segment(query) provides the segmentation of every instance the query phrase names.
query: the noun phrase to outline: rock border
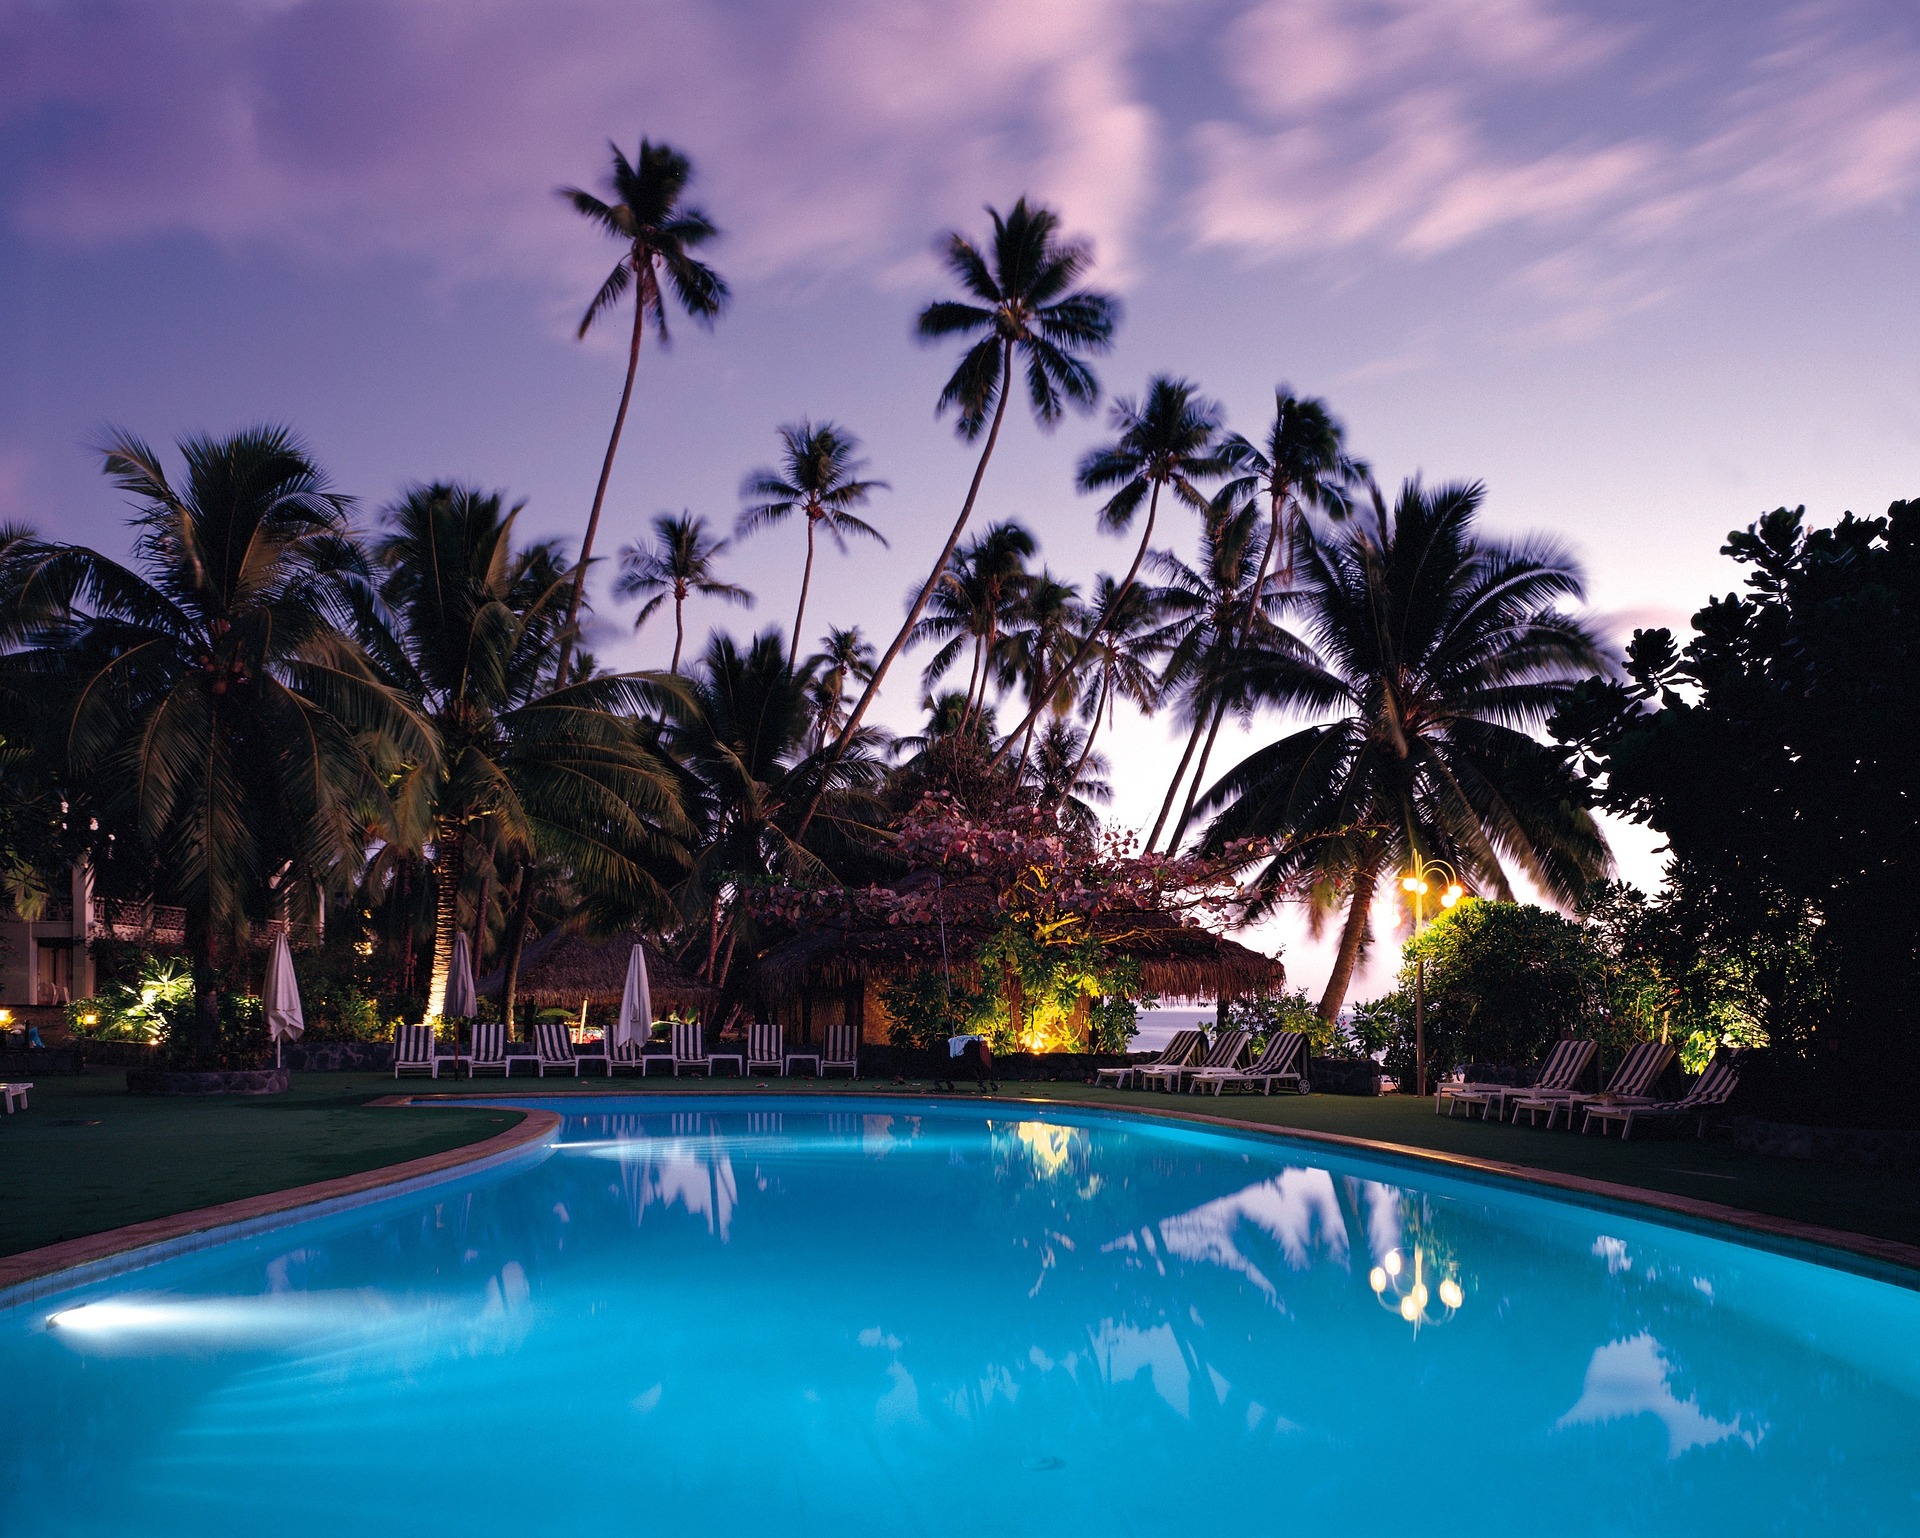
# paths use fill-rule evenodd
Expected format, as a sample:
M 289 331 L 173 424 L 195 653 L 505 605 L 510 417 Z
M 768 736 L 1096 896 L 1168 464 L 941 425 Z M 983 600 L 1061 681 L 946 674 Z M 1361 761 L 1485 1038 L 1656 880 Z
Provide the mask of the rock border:
M 266 1069 L 195 1071 L 155 1069 L 130 1069 L 125 1073 L 128 1094 L 147 1096 L 267 1095 L 285 1093 L 290 1089 L 290 1070 L 284 1067 Z

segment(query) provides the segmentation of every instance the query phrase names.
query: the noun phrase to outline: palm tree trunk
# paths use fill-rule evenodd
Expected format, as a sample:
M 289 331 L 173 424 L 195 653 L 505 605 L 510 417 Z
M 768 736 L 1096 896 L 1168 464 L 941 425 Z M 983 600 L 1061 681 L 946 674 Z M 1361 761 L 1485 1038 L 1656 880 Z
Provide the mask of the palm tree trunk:
M 1141 542 L 1125 578 L 1106 607 L 1106 613 L 1083 640 L 1068 663 L 1055 674 L 1015 734 L 1028 729 L 1050 702 L 1062 682 L 1076 673 L 1103 633 L 1107 622 L 1119 609 L 1134 583 L 1144 560 L 1155 525 L 1161 483 L 1155 480 L 1150 498 L 1149 512 Z M 1011 735 L 989 764 L 989 769 L 997 768 L 1004 759 L 1013 739 Z
M 1227 702 L 1223 699 L 1213 711 L 1211 727 L 1209 731 L 1170 842 L 1168 852 L 1177 851 L 1192 814 L 1199 790 L 1203 783 L 1211 753 L 1216 742 L 1224 717 Z
M 684 598 L 677 595 L 675 601 L 676 640 L 669 671 L 677 675 L 683 646 L 683 610 Z
M 523 867 L 506 941 L 505 976 L 502 993 L 502 1015 L 508 1036 L 514 1036 L 514 1022 L 517 1005 L 518 975 L 538 879 L 530 867 Z
M 974 696 L 981 680 L 984 637 L 977 634 L 974 639 L 973 658 L 966 698 L 960 725 L 963 734 L 970 721 L 974 706 Z
M 1084 741 L 1082 751 L 1067 779 L 1064 797 L 1069 799 L 1090 758 L 1110 693 L 1111 676 L 1103 676 L 1099 698 Z
M 807 601 L 810 579 L 815 553 L 815 521 L 809 516 L 807 527 L 807 553 L 791 645 L 788 666 L 791 671 L 797 660 L 797 650 L 800 643 L 803 616 Z
M 1368 930 L 1371 900 L 1376 886 L 1378 873 L 1376 867 L 1366 866 L 1356 872 L 1354 890 L 1334 967 L 1317 1010 L 1322 1019 L 1330 1023 L 1336 1018 L 1343 1004 Z
M 922 615 L 971 516 L 985 472 L 1001 430 L 1011 390 L 1012 341 L 1003 344 L 999 398 L 987 440 L 975 470 L 962 509 L 904 623 L 887 650 L 835 742 L 827 767 L 829 771 L 852 739 L 890 669 Z M 831 775 L 823 774 L 810 804 L 797 829 L 796 840 L 803 838 L 826 790 Z
M 1164 827 L 1197 746 L 1206 718 L 1203 714 L 1196 721 L 1187 745 L 1173 777 L 1143 852 L 1151 853 Z
M 564 684 L 573 649 L 573 635 L 583 597 L 584 583 L 611 472 L 629 408 L 641 347 L 646 311 L 642 291 L 637 291 L 628 365 L 616 417 L 602 466 L 571 590 L 556 673 L 556 682 Z
M 450 970 L 454 936 L 456 932 L 459 892 L 464 872 L 464 830 L 457 825 L 443 828 L 435 841 L 436 914 L 433 958 L 429 982 L 429 993 L 424 1016 L 426 1023 L 436 1023 L 441 1016 Z

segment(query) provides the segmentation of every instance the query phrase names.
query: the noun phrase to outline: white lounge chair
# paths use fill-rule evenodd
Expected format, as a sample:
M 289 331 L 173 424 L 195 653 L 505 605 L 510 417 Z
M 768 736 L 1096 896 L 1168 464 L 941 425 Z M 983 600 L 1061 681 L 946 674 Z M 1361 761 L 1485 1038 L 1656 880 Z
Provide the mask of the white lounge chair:
M 1435 1094 L 1436 1115 L 1444 1102 L 1450 1118 L 1456 1105 L 1465 1105 L 1470 1111 L 1476 1105 L 1481 1108 L 1483 1119 L 1503 1119 L 1508 1100 L 1534 1092 L 1571 1090 L 1585 1071 L 1596 1050 L 1596 1042 L 1585 1038 L 1565 1038 L 1554 1045 L 1530 1086 L 1521 1086 L 1470 1083 L 1440 1085 Z
M 826 1027 L 824 1048 L 821 1055 L 820 1072 L 823 1077 L 837 1068 L 847 1069 L 853 1079 L 858 1079 L 858 1032 L 854 1025 L 843 1023 Z
M 1160 1066 L 1143 1070 L 1137 1076 L 1143 1087 L 1153 1083 L 1171 1091 L 1179 1091 L 1188 1076 L 1211 1069 L 1236 1069 L 1244 1063 L 1250 1047 L 1251 1034 L 1243 1029 L 1219 1031 L 1204 1058 L 1183 1064 Z
M 1263 1094 L 1270 1095 L 1276 1079 L 1305 1095 L 1311 1089 L 1307 1078 L 1306 1035 L 1298 1032 L 1276 1032 L 1269 1036 L 1264 1050 L 1257 1060 L 1243 1068 L 1221 1069 L 1201 1068 L 1191 1075 L 1191 1087 L 1197 1090 L 1211 1087 L 1216 1098 L 1228 1084 L 1242 1085 L 1250 1089 L 1254 1083 L 1260 1083 Z
M 785 1075 L 784 1030 L 778 1023 L 749 1023 L 747 1047 L 743 1072 L 750 1074 L 759 1069 L 770 1069 L 774 1075 Z
M 666 1054 L 645 1052 L 646 1042 L 643 1038 L 631 1037 L 608 1048 L 607 1057 L 609 1075 L 622 1071 L 634 1071 L 645 1077 L 655 1063 L 666 1064 L 671 1061 Z
M 1186 1029 L 1175 1032 L 1157 1057 L 1144 1064 L 1129 1063 L 1122 1066 L 1099 1069 L 1096 1074 L 1096 1084 L 1112 1079 L 1116 1088 L 1125 1088 L 1142 1070 L 1152 1070 L 1186 1063 L 1200 1050 L 1204 1042 L 1204 1033 L 1197 1029 Z
M 1730 1057 L 1717 1054 L 1686 1094 L 1676 1101 L 1620 1104 L 1591 1103 L 1586 1106 L 1582 1129 L 1583 1135 L 1597 1118 L 1604 1138 L 1607 1123 L 1620 1122 L 1622 1141 L 1629 1137 L 1636 1118 L 1693 1115 L 1698 1117 L 1697 1137 L 1703 1137 L 1709 1114 L 1726 1104 L 1737 1086 L 1738 1076 Z
M 1603 1100 L 1609 1103 L 1654 1103 L 1647 1092 L 1674 1056 L 1673 1048 L 1664 1042 L 1647 1041 L 1635 1044 L 1623 1057 L 1600 1094 L 1562 1089 L 1533 1088 L 1509 1099 L 1510 1118 L 1517 1124 L 1522 1112 L 1526 1112 L 1531 1125 L 1538 1125 L 1537 1116 L 1543 1109 L 1548 1115 L 1547 1127 L 1551 1129 L 1557 1117 L 1564 1111 L 1571 1131 L 1575 1113 L 1585 1105 Z
M 404 1073 L 423 1073 L 437 1079 L 439 1067 L 451 1058 L 438 1051 L 434 1026 L 422 1024 L 397 1026 L 395 1034 L 392 1068 L 396 1079 Z
M 683 1069 L 696 1069 L 711 1076 L 713 1071 L 712 1060 L 704 1047 L 703 1028 L 699 1022 L 673 1022 L 671 1032 L 673 1072 L 676 1078 Z
M 605 1053 L 583 1053 L 578 1051 L 571 1039 L 567 1025 L 557 1021 L 535 1022 L 534 1049 L 532 1054 L 513 1054 L 509 1060 L 509 1076 L 513 1064 L 528 1061 L 535 1062 L 540 1078 L 550 1068 L 557 1070 L 569 1069 L 579 1078 L 582 1063 L 595 1060 L 607 1063 Z
M 506 1077 L 509 1067 L 507 1052 L 506 1027 L 503 1022 L 477 1021 L 472 1025 L 469 1051 L 458 1060 L 465 1062 L 470 1080 L 479 1072 L 498 1072 Z
M 16 1109 L 23 1110 L 28 1108 L 28 1092 L 35 1086 L 30 1082 L 8 1082 L 0 1084 L 0 1106 L 3 1106 L 5 1114 L 12 1114 Z

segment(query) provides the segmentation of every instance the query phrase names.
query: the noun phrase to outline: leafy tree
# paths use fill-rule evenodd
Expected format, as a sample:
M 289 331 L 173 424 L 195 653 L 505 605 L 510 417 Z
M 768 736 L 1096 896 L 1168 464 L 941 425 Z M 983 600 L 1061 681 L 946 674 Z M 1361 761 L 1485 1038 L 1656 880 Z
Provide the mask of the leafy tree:
M 1144 503 L 1147 515 L 1133 562 L 1117 587 L 1122 599 L 1134 586 L 1151 544 L 1162 490 L 1204 515 L 1209 506 L 1197 483 L 1220 475 L 1227 467 L 1217 448 L 1222 415 L 1218 404 L 1200 395 L 1190 381 L 1156 375 L 1140 402 L 1124 398 L 1116 402 L 1110 419 L 1117 435 L 1111 443 L 1091 450 L 1082 458 L 1075 481 L 1082 492 L 1112 491 L 1099 514 L 1103 529 L 1124 532 Z M 1096 635 L 1088 635 L 1031 706 L 1015 735 L 1027 732 L 1058 690 L 1085 663 L 1096 642 Z M 998 752 L 1004 758 L 1013 740 L 1011 736 Z
M 1026 565 L 1038 548 L 1032 532 L 1012 520 L 992 524 L 972 540 L 956 549 L 947 571 L 909 641 L 942 643 L 923 671 L 923 682 L 930 691 L 953 665 L 968 640 L 972 641 L 972 664 L 964 705 L 969 716 L 982 706 L 1001 653 L 1001 640 L 1011 624 L 1014 606 L 1030 577 Z
M 1366 939 L 1371 904 L 1381 878 L 1421 857 L 1445 859 L 1482 894 L 1511 897 L 1503 862 L 1512 861 L 1543 894 L 1572 905 L 1609 863 L 1606 849 L 1565 753 L 1530 736 L 1599 662 L 1589 631 L 1556 608 L 1584 592 L 1578 567 L 1559 547 L 1540 541 L 1513 543 L 1481 536 L 1475 525 L 1483 493 L 1478 484 L 1427 488 L 1409 481 L 1390 516 L 1383 505 L 1302 551 L 1296 598 L 1311 654 L 1259 652 L 1245 662 L 1247 698 L 1330 715 L 1253 752 L 1206 794 L 1201 809 L 1217 811 L 1202 848 L 1258 837 L 1285 837 L 1289 842 L 1251 884 L 1249 910 L 1257 914 L 1303 884 L 1321 912 L 1344 900 L 1347 911 L 1336 962 L 1319 1006 L 1324 1018 L 1335 1019 Z
M 866 537 L 887 545 L 884 535 L 854 514 L 884 482 L 858 479 L 864 464 L 858 457 L 858 439 L 835 424 L 804 421 L 779 428 L 784 450 L 780 468 L 753 470 L 743 482 L 742 496 L 759 499 L 740 514 L 736 532 L 743 536 L 798 514 L 806 519 L 807 553 L 792 636 L 791 662 L 797 657 L 814 560 L 816 531 L 824 532 L 845 555 L 847 536 Z
M 684 604 L 689 596 L 698 595 L 749 608 L 754 604 L 753 595 L 742 587 L 720 580 L 714 562 L 730 548 L 728 540 L 712 538 L 706 519 L 684 511 L 681 515 L 659 514 L 654 521 L 654 542 L 651 549 L 629 544 L 619 552 L 621 574 L 614 589 L 618 595 L 646 599 L 634 620 L 637 631 L 668 598 L 673 602 L 676 640 L 669 671 L 678 674 L 684 639 Z
M 1104 804 L 1111 802 L 1110 764 L 1104 756 L 1091 751 L 1088 731 L 1056 718 L 1040 732 L 1027 769 L 1028 779 L 1039 807 L 1056 809 L 1064 824 L 1089 837 L 1098 831 L 1101 822 L 1093 803 Z
M 1149 715 L 1160 703 L 1162 684 L 1156 665 L 1165 649 L 1159 593 L 1139 583 L 1123 591 L 1112 576 L 1102 573 L 1098 579 L 1076 644 L 1093 643 L 1082 665 L 1088 683 L 1081 689 L 1080 714 L 1086 725 L 1083 754 L 1090 756 L 1103 719 L 1111 727 L 1117 700 L 1124 699 Z M 1075 769 L 1072 779 L 1078 781 L 1080 770 Z
M 1030 703 L 1055 692 L 1056 681 L 1078 650 L 1076 636 L 1083 613 L 1076 588 L 1044 568 L 1024 582 L 1009 607 L 1007 629 L 997 662 L 995 682 L 1004 690 L 1018 687 Z M 1023 774 L 1031 751 L 1035 719 L 1026 720 L 1017 775 Z M 1055 716 L 1066 716 L 1075 701 L 1072 695 L 1056 695 Z
M 871 679 L 876 654 L 858 626 L 844 628 L 832 628 L 821 643 L 821 650 L 808 660 L 808 669 L 813 680 L 811 696 L 814 716 L 813 744 L 816 749 L 824 747 L 836 732 L 847 707 L 850 689 Z
M 946 237 L 944 260 L 968 298 L 933 302 L 921 312 L 916 329 L 923 340 L 977 336 L 939 396 L 938 412 L 954 411 L 959 437 L 970 443 L 987 433 L 963 506 L 909 612 L 843 729 L 836 751 L 856 732 L 893 662 L 914 633 L 970 518 L 1012 394 L 1016 357 L 1024 364 L 1026 396 L 1043 430 L 1057 425 L 1069 404 L 1089 411 L 1097 401 L 1100 387 L 1085 357 L 1107 351 L 1120 313 L 1117 299 L 1077 285 L 1093 262 L 1090 247 L 1061 237 L 1059 216 L 1045 207 L 1029 206 L 1024 196 L 1005 217 L 988 208 L 995 234 L 985 252 L 956 231 Z
M 1730 536 L 1722 551 L 1748 570 L 1745 592 L 1713 600 L 1696 614 L 1684 648 L 1665 630 L 1636 631 L 1621 679 L 1588 682 L 1556 717 L 1555 734 L 1574 747 L 1599 805 L 1660 831 L 1670 848 L 1669 891 L 1704 943 L 1748 959 L 1774 1053 L 1792 1064 L 1794 1114 L 1908 1121 L 1913 1115 L 1907 1090 L 1920 1063 L 1920 828 L 1911 811 L 1920 798 L 1920 502 L 1895 502 L 1884 517 L 1845 516 L 1831 528 L 1808 529 L 1803 509 L 1778 509 Z
M 180 443 L 186 478 L 176 487 L 155 451 L 130 434 L 116 433 L 104 453 L 105 472 L 136 504 L 134 560 L 124 565 L 86 547 L 38 541 L 14 548 L 6 565 L 5 609 L 14 646 L 8 671 L 34 681 L 69 782 L 86 788 L 90 809 L 140 842 L 150 856 L 155 897 L 184 906 L 197 997 L 187 1053 L 211 1060 L 220 1050 L 219 972 L 254 926 L 324 886 L 344 893 L 357 876 L 367 838 L 397 828 L 386 786 L 401 763 L 438 764 L 435 736 L 400 689 L 381 677 L 345 628 L 366 570 L 347 523 L 347 499 L 334 492 L 302 444 L 283 428 L 254 428 L 223 439 L 192 437 Z
M 572 186 L 559 191 L 575 210 L 623 245 L 622 255 L 589 304 L 577 331 L 582 340 L 601 315 L 617 306 L 631 286 L 635 291 L 634 315 L 623 388 L 568 597 L 556 676 L 565 678 L 599 520 L 630 403 L 645 328 L 651 320 L 663 349 L 669 343 L 666 296 L 670 291 L 683 310 L 699 324 L 710 326 L 725 308 L 730 292 L 723 278 L 691 253 L 719 233 L 703 212 L 682 202 L 693 169 L 687 157 L 669 146 L 643 139 L 632 162 L 613 144 L 609 186 L 612 203 Z

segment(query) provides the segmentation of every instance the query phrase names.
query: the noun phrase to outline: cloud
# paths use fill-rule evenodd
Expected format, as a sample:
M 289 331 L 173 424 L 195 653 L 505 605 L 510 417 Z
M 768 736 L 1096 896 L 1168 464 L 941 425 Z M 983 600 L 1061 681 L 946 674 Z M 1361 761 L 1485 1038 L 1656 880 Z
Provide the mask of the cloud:
M 97 244 L 185 229 L 227 243 L 291 248 L 317 262 L 399 251 L 448 276 L 538 275 L 577 289 L 609 262 L 551 196 L 557 182 L 598 182 L 610 135 L 629 149 L 642 133 L 684 144 L 697 158 L 697 196 L 727 232 L 726 268 L 745 277 L 786 270 L 880 266 L 923 250 L 940 227 L 1026 192 L 1061 203 L 1117 271 L 1149 186 L 1154 119 L 1130 90 L 1123 0 L 1061 0 L 1042 8 L 995 0 L 957 12 L 928 0 L 840 0 L 814 7 L 714 7 L 695 0 L 489 0 L 208 0 L 158 7 L 132 0 L 69 8 L 0 0 L 0 55 L 12 59 L 0 121 L 26 149 L 11 214 L 38 238 Z
M 1275 0 L 1245 13 L 1226 33 L 1221 67 L 1238 88 L 1237 111 L 1216 112 L 1188 133 L 1198 175 L 1188 209 L 1196 242 L 1258 259 L 1361 252 L 1417 261 L 1506 236 L 1492 263 L 1513 294 L 1544 315 L 1541 328 L 1563 337 L 1586 336 L 1621 314 L 1664 301 L 1681 281 L 1784 232 L 1873 209 L 1896 209 L 1920 187 L 1920 43 L 1850 6 L 1756 8 L 1725 36 L 1700 24 L 1683 8 L 1635 30 L 1544 0 Z
M 1703 1411 L 1696 1396 L 1678 1399 L 1670 1384 L 1675 1370 L 1655 1337 L 1645 1332 L 1594 1349 L 1579 1400 L 1555 1423 L 1558 1430 L 1650 1414 L 1662 1423 L 1667 1435 L 1669 1462 L 1692 1450 L 1736 1438 L 1754 1448 L 1765 1434 L 1765 1423 L 1749 1424 L 1744 1416 L 1720 1422 Z

